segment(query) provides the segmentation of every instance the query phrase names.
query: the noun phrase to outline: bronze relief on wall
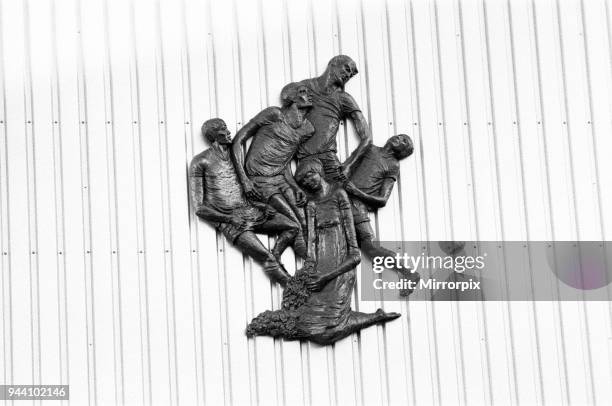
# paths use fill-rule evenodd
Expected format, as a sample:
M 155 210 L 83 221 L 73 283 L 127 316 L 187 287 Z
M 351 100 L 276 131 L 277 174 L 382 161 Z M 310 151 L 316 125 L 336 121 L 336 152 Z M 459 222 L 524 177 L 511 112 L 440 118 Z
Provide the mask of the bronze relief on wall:
M 267 107 L 241 128 L 233 139 L 223 120 L 214 117 L 202 125 L 202 134 L 212 146 L 193 158 L 189 174 L 192 205 L 197 216 L 212 225 L 242 252 L 261 264 L 269 278 L 284 287 L 281 309 L 261 313 L 247 326 L 246 334 L 308 340 L 321 344 L 330 344 L 366 327 L 400 317 L 399 313 L 387 313 L 380 309 L 372 314 L 353 311 L 350 306 L 356 278 L 356 266 L 361 262 L 361 253 L 369 257 L 395 255 L 376 244 L 369 213 L 385 206 L 399 173 L 399 161 L 411 155 L 414 149 L 410 137 L 404 134 L 394 135 L 381 147 L 373 145 L 368 123 L 352 96 L 344 90 L 345 85 L 358 71 L 355 62 L 349 56 L 339 55 L 332 58 L 321 76 L 286 85 L 281 92 L 281 107 Z M 343 164 L 337 156 L 337 131 L 342 120 L 351 120 L 361 142 Z M 292 247 L 296 255 L 305 261 L 292 277 L 280 261 L 281 255 L 287 247 Z M 259 241 L 256 232 L 276 237 L 276 244 L 270 251 Z M 418 279 L 418 274 L 402 269 L 396 269 L 402 279 Z M 294 159 L 298 165 L 292 174 L 291 163 Z M 252 142 L 245 154 L 245 144 L 250 138 Z

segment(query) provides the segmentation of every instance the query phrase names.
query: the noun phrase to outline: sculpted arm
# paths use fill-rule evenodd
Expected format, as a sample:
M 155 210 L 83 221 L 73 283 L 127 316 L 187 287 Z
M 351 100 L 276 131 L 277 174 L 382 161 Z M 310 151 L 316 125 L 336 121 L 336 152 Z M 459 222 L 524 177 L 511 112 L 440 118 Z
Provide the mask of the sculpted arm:
M 251 120 L 237 132 L 232 144 L 231 154 L 238 177 L 243 186 L 249 181 L 244 169 L 245 157 L 243 146 L 249 138 L 256 134 L 259 126 Z
M 291 165 L 289 164 L 285 167 L 284 176 L 285 178 L 293 190 L 295 194 L 298 207 L 303 207 L 306 203 L 306 195 L 296 182 L 294 177 L 291 171 Z
M 350 115 L 355 127 L 357 135 L 360 139 L 360 142 L 358 146 L 343 164 L 344 172 L 347 177 L 350 177 L 354 166 L 359 162 L 363 155 L 372 144 L 372 135 L 369 126 L 365 117 L 361 111 L 353 111 Z
M 379 191 L 378 195 L 367 194 L 359 189 L 351 182 L 347 183 L 346 188 L 347 193 L 374 208 L 381 208 L 385 206 L 389 198 L 396 180 L 392 178 L 387 178 L 383 183 Z

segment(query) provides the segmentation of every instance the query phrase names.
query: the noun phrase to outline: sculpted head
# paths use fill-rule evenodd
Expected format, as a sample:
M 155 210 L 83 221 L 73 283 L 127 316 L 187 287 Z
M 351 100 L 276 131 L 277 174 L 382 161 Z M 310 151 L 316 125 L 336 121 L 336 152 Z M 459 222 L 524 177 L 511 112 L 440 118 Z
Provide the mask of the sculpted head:
M 204 122 L 201 129 L 202 135 L 212 144 L 217 143 L 223 145 L 227 145 L 232 143 L 231 133 L 228 129 L 226 123 L 222 119 L 218 118 L 213 118 Z
M 337 55 L 330 60 L 326 69 L 326 72 L 329 76 L 332 81 L 337 85 L 342 87 L 354 76 L 358 73 L 357 67 L 355 62 L 348 56 L 344 55 Z
M 298 165 L 294 176 L 298 184 L 308 191 L 314 192 L 321 189 L 323 181 L 324 183 L 323 176 L 324 172 L 322 163 L 317 158 L 309 158 L 301 161 Z
M 406 158 L 412 154 L 414 149 L 412 140 L 408 135 L 404 134 L 393 135 L 384 146 L 392 152 L 396 159 L 400 160 Z
M 283 88 L 281 92 L 281 102 L 283 107 L 289 107 L 295 103 L 299 109 L 312 107 L 311 95 L 309 90 L 306 86 L 295 83 L 290 83 Z

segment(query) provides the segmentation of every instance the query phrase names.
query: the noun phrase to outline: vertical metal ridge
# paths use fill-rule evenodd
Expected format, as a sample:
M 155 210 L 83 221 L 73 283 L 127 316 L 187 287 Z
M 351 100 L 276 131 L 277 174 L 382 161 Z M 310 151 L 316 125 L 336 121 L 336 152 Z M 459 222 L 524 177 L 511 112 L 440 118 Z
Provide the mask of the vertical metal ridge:
M 448 211 L 446 216 L 445 227 L 447 227 L 447 232 L 451 240 L 455 240 L 455 229 L 453 219 L 452 192 L 450 183 L 451 177 L 449 169 L 449 160 L 446 109 L 444 103 L 444 76 L 441 66 L 441 60 L 439 22 L 438 7 L 437 0 L 430 1 L 430 19 L 433 19 L 432 27 L 434 39 L 433 43 L 435 47 L 434 58 L 434 64 L 436 67 L 434 74 L 437 79 L 436 94 L 438 99 L 439 109 L 437 113 L 439 121 L 438 132 L 438 137 L 443 146 L 443 151 L 440 161 L 441 165 L 444 169 L 444 174 L 446 178 L 444 182 L 447 204 L 442 206 Z M 465 374 L 464 357 L 462 348 L 461 317 L 461 311 L 457 302 L 450 303 L 451 317 L 454 323 L 457 333 L 453 340 L 455 347 L 455 368 L 458 372 L 457 377 L 457 386 L 460 392 L 458 395 L 458 404 L 467 404 L 467 395 L 465 381 Z M 440 132 L 442 136 L 440 140 Z
M 165 71 L 162 32 L 161 8 L 160 0 L 155 1 L 155 27 L 157 32 L 156 36 L 155 57 L 156 86 L 158 129 L 158 151 L 161 164 L 160 169 L 161 182 L 160 197 L 162 209 L 162 219 L 164 262 L 164 279 L 166 322 L 166 338 L 168 342 L 168 357 L 170 402 L 179 403 L 179 383 L 176 338 L 176 317 L 174 271 L 174 248 L 172 232 L 172 222 L 169 181 L 170 177 L 168 158 L 168 142 Z
M 33 383 L 41 383 L 41 364 L 40 321 L 39 284 L 38 221 L 36 153 L 36 143 L 34 125 L 34 115 L 32 75 L 31 66 L 31 49 L 29 3 L 27 0 L 22 3 L 24 44 L 24 75 L 23 82 L 24 108 L 26 123 L 24 123 L 26 142 L 26 169 L 28 216 L 28 248 L 31 254 L 29 259 L 30 321 L 30 336 L 32 351 L 32 377 Z
M 134 0 L 130 0 L 129 6 L 130 52 L 130 88 L 131 100 L 132 136 L 134 160 L 134 201 L 136 213 L 135 229 L 137 242 L 138 285 L 141 352 L 140 357 L 143 380 L 142 395 L 145 404 L 151 404 L 152 398 L 151 357 L 148 287 L 148 264 L 146 256 L 145 217 L 143 173 L 144 173 L 142 158 L 143 154 L 142 145 L 140 79 L 136 41 Z
M 427 190 L 425 186 L 427 183 L 427 177 L 425 169 L 424 149 L 423 138 L 419 76 L 417 61 L 416 37 L 413 0 L 407 0 L 408 4 L 406 8 L 409 15 L 410 23 L 410 42 L 411 46 L 409 54 L 413 56 L 412 61 L 412 66 L 415 86 L 414 89 L 413 102 L 417 107 L 417 121 L 412 122 L 417 129 L 419 141 L 419 154 L 421 158 L 419 167 L 420 171 L 420 182 L 423 186 L 423 206 L 422 221 L 419 223 L 425 226 L 421 229 L 422 241 L 428 241 L 431 234 Z M 434 344 L 428 344 L 429 358 L 434 368 L 430 375 L 431 379 L 435 386 L 431 389 L 434 403 L 441 404 L 442 390 L 440 375 L 440 362 L 438 356 L 437 324 L 436 319 L 435 306 L 430 301 L 425 304 L 426 314 L 430 316 L 430 323 L 428 323 L 428 336 Z
M 310 31 L 312 42 L 312 47 L 309 47 L 309 54 L 312 54 L 313 58 L 312 57 L 312 62 L 314 65 L 314 70 L 316 73 L 319 68 L 319 62 L 317 52 L 317 41 L 315 32 L 314 7 L 313 0 L 308 0 L 308 10 L 307 23 Z
M 186 207 L 188 213 L 190 270 L 190 278 L 192 286 L 191 293 L 193 317 L 192 322 L 195 358 L 194 363 L 196 391 L 196 400 L 198 404 L 204 403 L 206 387 L 204 379 L 204 366 L 202 309 L 200 295 L 200 278 L 199 273 L 200 265 L 198 245 L 199 241 L 198 228 L 196 224 L 198 219 L 191 207 L 191 199 L 188 197 Z M 181 81 L 183 100 L 183 111 L 185 123 L 184 140 L 185 146 L 186 190 L 189 197 L 189 171 L 190 161 L 194 155 L 194 138 L 192 93 L 190 45 L 187 29 L 186 0 L 181 0 L 181 23 L 182 27 L 181 34 Z
M 465 36 L 463 20 L 463 9 L 461 0 L 454 1 L 455 15 L 454 17 L 456 26 L 459 30 L 459 41 L 457 47 L 460 58 L 459 68 L 461 81 L 461 93 L 462 113 L 464 116 L 464 139 L 467 140 L 467 151 L 463 151 L 468 157 L 469 162 L 468 177 L 470 183 L 468 186 L 471 191 L 468 201 L 468 207 L 470 211 L 470 236 L 474 237 L 476 241 L 480 241 L 480 233 L 478 224 L 478 213 L 476 209 L 477 193 L 474 162 L 474 145 L 472 136 L 470 99 L 468 89 L 468 83 L 466 62 L 465 55 Z M 484 402 L 487 403 L 492 403 L 492 389 L 490 359 L 488 340 L 481 341 L 479 348 L 481 356 L 484 361 L 484 367 L 480 376 L 485 384 Z M 478 313 L 477 317 L 479 333 L 480 337 L 486 337 L 486 332 L 487 326 L 486 322 L 485 303 L 481 302 L 477 307 Z
M 608 48 L 609 72 L 612 80 L 612 28 L 610 22 L 610 17 L 611 17 L 609 4 L 607 0 L 603 0 L 605 16 L 606 40 Z M 608 332 L 609 336 L 612 336 L 612 300 L 608 304 L 608 310 L 609 328 Z M 612 375 L 612 349 L 608 352 L 608 357 L 610 361 L 610 371 Z M 612 297 L 612 288 L 609 284 L 607 291 L 608 297 Z M 603 239 L 608 238 L 604 234 Z M 610 110 L 612 110 L 612 103 L 610 106 Z M 609 262 L 607 265 L 610 266 Z
M 560 8 L 558 0 L 553 0 L 554 4 L 553 19 L 556 24 L 559 50 L 559 60 L 562 89 L 563 94 L 560 102 L 563 113 L 568 124 L 565 131 L 567 145 L 567 149 L 569 168 L 571 195 L 569 198 L 573 214 L 572 223 L 577 239 L 580 239 L 579 220 L 577 210 L 575 181 L 574 160 L 571 147 L 571 137 L 569 125 L 570 121 L 568 112 L 567 91 L 567 85 L 564 47 L 563 34 L 561 22 Z
M 554 0 L 554 16 L 557 28 L 559 44 L 561 74 L 562 88 L 563 92 L 562 105 L 563 112 L 567 123 L 566 130 L 567 145 L 569 160 L 570 179 L 572 199 L 571 202 L 574 216 L 572 220 L 576 234 L 576 239 L 581 241 L 580 220 L 576 198 L 575 162 L 572 145 L 572 138 L 571 134 L 568 101 L 567 81 L 563 35 L 563 30 L 559 0 Z M 586 349 L 586 360 L 584 367 L 588 382 L 585 382 L 587 388 L 587 396 L 590 403 L 594 404 L 595 400 L 595 396 L 593 384 L 593 378 L 592 353 L 588 336 L 585 336 L 584 331 L 588 333 L 589 327 L 588 319 L 586 316 L 586 307 L 584 301 L 580 305 L 582 312 L 580 319 L 582 335 L 581 346 L 584 353 Z M 584 347 L 586 340 L 586 348 Z
M 423 211 L 419 213 L 420 221 L 419 221 L 421 240 L 426 242 L 429 238 L 430 232 L 428 202 L 427 190 L 425 186 L 427 177 L 425 167 L 422 125 L 421 106 L 418 66 L 416 60 L 416 37 L 414 19 L 414 11 L 413 0 L 404 0 L 404 20 L 409 28 L 407 46 L 408 54 L 411 70 L 411 81 L 413 84 L 411 88 L 411 102 L 416 111 L 416 116 L 412 115 L 414 130 L 418 137 L 418 142 L 419 160 L 415 176 L 417 184 L 423 186 L 417 190 L 422 191 L 419 207 Z M 441 388 L 439 372 L 439 361 L 437 355 L 437 338 L 435 332 L 435 315 L 433 307 L 431 303 L 425 303 L 425 308 L 427 313 L 432 315 L 431 322 L 427 331 L 429 337 L 433 339 L 434 352 L 432 354 L 431 344 L 428 345 L 429 351 L 429 358 L 432 362 L 434 370 L 430 372 L 430 377 L 435 387 L 431 388 L 433 400 L 436 404 L 440 404 L 441 396 Z M 416 390 L 413 395 L 416 403 Z M 408 303 L 408 311 L 412 308 Z M 434 330 L 430 332 L 429 328 Z
M 397 134 L 397 119 L 394 74 L 393 57 L 391 42 L 388 1 L 385 0 L 383 9 L 381 13 L 381 36 L 383 59 L 382 64 L 384 69 L 385 81 L 386 109 L 387 119 L 389 120 L 387 133 L 388 137 Z M 403 367 L 403 371 L 409 380 L 412 391 L 414 394 L 414 376 L 413 363 L 411 349 L 407 348 L 407 337 L 408 331 L 402 329 L 402 354 L 405 361 L 408 353 L 408 361 Z M 404 223 L 405 217 L 402 209 L 401 200 L 401 181 L 398 174 L 397 191 L 397 195 L 393 194 L 391 199 L 395 213 L 394 214 L 398 215 L 400 224 Z M 392 364 L 389 356 L 387 327 L 383 324 L 382 328 L 384 341 L 385 345 L 384 350 L 385 358 L 387 365 Z M 389 372 L 387 372 L 387 386 L 385 389 L 387 393 L 387 403 L 392 404 L 392 386 L 390 382 Z M 397 225 L 393 230 L 392 237 L 395 239 L 404 240 L 402 227 L 397 228 Z M 408 319 L 407 301 L 401 301 L 399 305 L 404 317 Z M 378 238 L 383 239 L 382 233 L 380 233 L 380 217 L 376 215 L 377 230 L 379 230 Z M 410 398 L 410 392 L 407 386 L 406 391 L 406 399 Z
M 0 0 L 0 87 L 1 91 L 0 108 L 0 126 L 2 138 L 2 158 L 0 162 L 0 175 L 3 179 L 0 183 L 0 233 L 2 253 L 2 273 L 1 277 L 2 285 L 2 327 L 3 359 L 2 374 L 5 382 L 13 382 L 13 367 L 14 363 L 13 354 L 13 318 L 11 278 L 12 268 L 10 259 L 11 245 L 11 238 L 10 234 L 11 226 L 10 215 L 9 192 L 10 175 L 8 163 L 9 152 L 8 148 L 6 99 L 5 76 L 4 33 L 2 29 L 4 18 L 3 2 Z
M 589 57 L 589 44 L 584 12 L 584 0 L 579 0 L 579 21 L 582 32 L 582 44 L 584 60 L 584 70 L 587 94 L 587 105 L 588 121 L 592 143 L 593 164 L 592 168 L 592 175 L 596 184 L 597 206 L 601 237 L 604 241 L 606 233 L 605 224 L 603 220 L 603 215 L 601 193 L 600 171 L 597 156 L 598 145 L 593 122 L 593 102 L 590 66 Z
M 531 237 L 529 227 L 530 216 L 526 198 L 527 192 L 525 178 L 524 152 L 522 138 L 523 138 L 522 123 L 520 119 L 520 114 L 518 90 L 517 77 L 516 58 L 512 12 L 510 4 L 510 0 L 505 1 L 505 12 L 508 26 L 507 37 L 511 59 L 512 81 L 512 94 L 514 105 L 513 112 L 513 116 L 516 132 L 518 147 L 519 170 L 521 182 L 522 205 L 524 212 L 524 233 L 525 241 L 531 241 Z M 544 394 L 542 368 L 539 341 L 539 336 L 538 323 L 535 300 L 533 300 L 530 307 L 530 327 L 534 336 L 533 339 L 535 346 L 535 354 L 536 396 L 539 403 L 544 403 Z M 530 276 L 534 271 L 531 254 L 530 245 L 527 245 L 527 257 Z M 533 299 L 534 286 L 530 282 L 530 290 Z
M 584 6 L 584 0 L 579 0 L 580 10 L 580 22 L 582 33 L 582 44 L 584 51 L 586 80 L 588 95 L 588 109 L 592 142 L 593 168 L 597 194 L 597 207 L 600 226 L 600 236 L 602 241 L 606 241 L 606 226 L 604 220 L 602 200 L 601 183 L 599 161 L 597 157 L 598 143 L 595 135 L 595 131 L 593 113 L 593 97 L 591 71 L 589 59 L 589 51 Z M 608 302 L 608 329 L 612 332 L 612 305 L 611 300 L 612 294 L 609 287 L 606 291 Z M 607 260 L 605 253 L 603 257 L 604 268 L 606 269 L 611 265 Z M 610 32 L 608 19 L 606 18 L 606 32 L 609 41 Z M 595 395 L 594 380 L 591 378 L 591 389 L 594 395 L 594 399 L 596 399 Z M 605 15 L 608 16 L 608 7 L 605 3 Z M 587 337 L 590 337 L 590 330 L 587 324 Z M 592 352 L 589 350 L 589 357 L 592 357 Z M 609 355 L 612 355 L 612 351 L 609 350 Z M 608 56 L 612 59 L 612 53 Z M 585 319 L 586 317 L 586 307 L 585 310 Z M 608 42 L 609 47 L 612 45 Z
M 536 114 L 539 120 L 539 136 L 543 153 L 543 162 L 546 184 L 546 189 L 543 197 L 545 201 L 548 213 L 545 218 L 547 225 L 547 232 L 553 242 L 556 238 L 552 206 L 552 197 L 550 177 L 549 150 L 546 135 L 547 126 L 544 117 L 543 90 L 542 79 L 542 69 L 540 59 L 540 48 L 538 32 L 538 19 L 535 4 L 535 0 L 529 0 L 528 12 L 531 16 L 530 27 L 532 31 L 531 39 L 534 52 L 531 58 L 535 60 L 535 68 L 533 73 L 536 79 L 537 87 L 534 91 L 537 99 L 536 108 Z M 560 368 L 562 381 L 561 389 L 565 403 L 569 404 L 569 384 L 567 368 L 567 361 L 565 355 L 565 341 L 563 333 L 563 326 L 560 303 L 554 305 L 556 327 L 555 331 L 556 335 L 557 353 L 560 354 L 561 363 Z
M 398 133 L 397 122 L 397 103 L 395 95 L 395 75 L 394 62 L 392 48 L 392 39 L 389 12 L 389 1 L 385 0 L 384 8 L 383 33 L 383 42 L 386 42 L 386 59 L 388 64 L 390 89 L 386 90 L 391 92 L 390 100 L 391 106 L 392 125 L 393 133 Z M 402 313 L 406 321 L 406 329 L 402 329 L 402 338 L 404 361 L 407 361 L 404 366 L 404 370 L 409 380 L 409 385 L 410 389 L 406 387 L 406 398 L 410 399 L 412 394 L 412 401 L 416 404 L 415 393 L 415 381 L 414 358 L 412 352 L 412 336 L 410 327 L 409 306 L 408 301 L 401 301 L 401 307 Z M 404 213 L 402 202 L 402 189 L 401 174 L 399 174 L 396 186 L 397 190 L 397 201 L 400 225 L 405 223 L 407 217 Z M 405 241 L 404 229 L 400 226 L 399 231 L 400 240 Z M 396 229 L 395 237 L 398 237 Z
M 111 293 L 113 324 L 113 334 L 115 402 L 125 404 L 123 340 L 122 317 L 121 276 L 120 255 L 118 243 L 119 237 L 117 194 L 116 146 L 115 133 L 115 109 L 114 105 L 112 64 L 110 50 L 108 0 L 104 0 L 103 5 L 104 51 L 103 73 L 104 99 L 104 107 L 107 165 L 107 189 L 108 197 L 107 201 L 109 212 L 109 235 L 111 252 L 107 253 L 110 257 L 112 281 Z
M 51 45 L 52 73 L 50 78 L 51 84 L 52 115 L 53 151 L 54 191 L 54 201 L 56 220 L 56 241 L 58 306 L 59 334 L 59 384 L 67 384 L 70 379 L 69 351 L 68 342 L 68 305 L 67 272 L 65 254 L 66 240 L 65 236 L 66 232 L 64 195 L 63 152 L 61 141 L 62 136 L 61 93 L 59 89 L 59 77 L 57 43 L 57 17 L 56 0 L 52 0 L 50 21 L 51 27 Z M 70 403 L 62 401 L 62 404 Z
M 500 238 L 501 242 L 505 240 L 505 231 L 503 219 L 503 209 L 501 199 L 501 188 L 498 145 L 497 134 L 497 124 L 495 118 L 495 98 L 493 88 L 493 79 L 491 71 L 491 62 L 488 18 L 486 1 L 482 0 L 481 16 L 483 25 L 481 29 L 484 43 L 485 51 L 486 64 L 484 64 L 486 73 L 485 82 L 485 88 L 488 108 L 487 115 L 489 118 L 489 134 L 492 139 L 493 157 L 494 163 L 495 185 L 493 192 L 496 203 L 495 210 L 495 219 L 496 233 Z M 504 321 L 504 325 L 509 337 L 509 343 L 505 342 L 506 352 L 506 358 L 508 358 L 510 370 L 507 377 L 511 399 L 514 403 L 518 402 L 518 390 L 516 378 L 516 363 L 514 349 L 514 335 L 512 325 L 512 315 L 508 301 L 503 304 Z M 507 271 L 505 246 L 501 245 L 501 254 L 504 265 L 504 269 Z M 507 282 L 504 276 L 504 291 L 507 296 Z
M 80 0 L 75 0 L 75 16 L 77 32 L 76 44 L 77 62 L 78 115 L 79 125 L 80 156 L 81 172 L 83 227 L 83 245 L 85 250 L 83 254 L 84 266 L 84 281 L 86 316 L 86 333 L 88 376 L 88 400 L 89 404 L 97 405 L 96 358 L 94 288 L 93 279 L 92 230 L 90 180 L 88 128 L 87 119 L 87 87 L 84 66 L 81 7 Z

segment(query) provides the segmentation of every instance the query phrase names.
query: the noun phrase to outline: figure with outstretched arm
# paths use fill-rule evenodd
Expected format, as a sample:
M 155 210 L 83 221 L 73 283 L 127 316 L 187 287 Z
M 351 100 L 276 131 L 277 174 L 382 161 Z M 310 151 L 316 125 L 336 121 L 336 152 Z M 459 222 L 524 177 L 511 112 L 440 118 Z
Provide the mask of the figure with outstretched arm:
M 292 242 L 301 230 L 299 224 L 278 212 L 272 206 L 259 202 L 252 202 L 247 199 L 236 174 L 229 150 L 232 141 L 231 134 L 223 120 L 215 118 L 205 122 L 202 128 L 202 134 L 211 144 L 210 148 L 195 156 L 191 162 L 189 176 L 192 205 L 196 215 L 212 225 L 240 250 L 262 265 L 265 271 L 272 280 L 284 285 L 290 277 L 278 259 L 280 255 Z M 278 236 L 277 240 L 272 252 L 268 251 L 258 238 L 255 233 L 261 233 Z
M 399 162 L 413 153 L 413 143 L 409 136 L 404 134 L 399 134 L 390 138 L 383 147 L 373 145 L 368 148 L 362 158 L 349 174 L 349 180 L 344 187 L 350 197 L 358 244 L 364 254 L 370 259 L 379 256 L 395 256 L 394 252 L 376 244 L 373 228 L 370 223 L 369 213 L 385 206 L 390 196 L 399 174 Z M 396 270 L 403 278 L 415 281 L 419 279 L 418 273 L 402 268 Z M 408 295 L 411 291 L 407 289 L 399 291 L 402 296 Z
M 350 79 L 358 73 L 357 66 L 351 58 L 345 55 L 337 55 L 330 60 L 324 72 L 318 77 L 304 80 L 298 83 L 307 87 L 312 95 L 312 107 L 305 116 L 312 124 L 315 130 L 313 136 L 300 145 L 297 155 L 298 161 L 311 157 L 320 160 L 323 165 L 326 180 L 331 183 L 338 182 L 345 182 L 353 168 L 361 159 L 372 143 L 372 136 L 366 119 L 353 97 L 345 91 L 345 86 Z M 337 155 L 337 134 L 340 122 L 345 119 L 352 121 L 360 141 L 358 147 L 353 151 L 345 162 L 341 164 Z
M 300 231 L 305 228 L 305 217 L 303 207 L 305 203 L 305 195 L 293 178 L 290 164 L 300 144 L 312 136 L 314 129 L 311 123 L 305 119 L 305 115 L 312 105 L 308 89 L 304 86 L 292 83 L 284 87 L 281 93 L 282 107 L 268 107 L 259 113 L 239 130 L 233 142 L 232 155 L 238 176 L 246 195 L 249 199 L 271 205 L 279 212 L 300 225 Z M 295 251 L 300 257 L 305 257 L 305 245 L 301 231 L 293 242 Z M 252 141 L 245 156 L 244 147 L 250 138 Z

